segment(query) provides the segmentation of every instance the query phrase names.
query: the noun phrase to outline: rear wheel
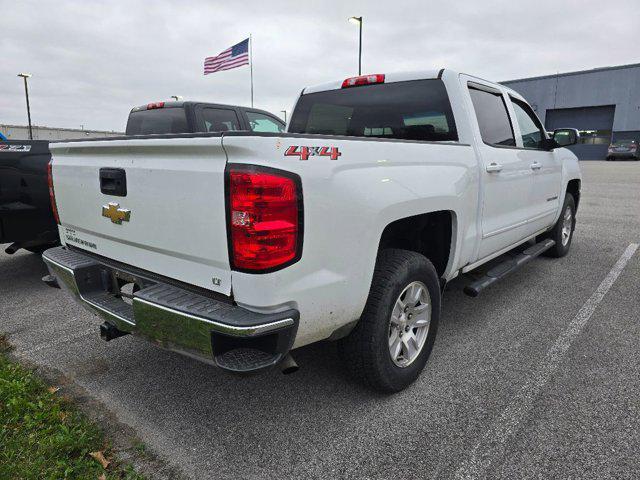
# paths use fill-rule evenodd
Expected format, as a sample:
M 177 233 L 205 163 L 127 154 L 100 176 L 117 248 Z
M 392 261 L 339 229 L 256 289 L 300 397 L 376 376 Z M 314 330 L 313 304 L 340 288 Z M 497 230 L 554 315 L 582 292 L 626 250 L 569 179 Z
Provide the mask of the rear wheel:
M 545 252 L 547 256 L 558 258 L 565 256 L 569 251 L 575 227 L 575 201 L 572 195 L 567 192 L 565 198 L 561 214 L 558 220 L 551 231 L 544 235 L 544 238 L 550 238 L 556 241 L 555 246 Z
M 419 375 L 425 366 L 434 344 L 440 313 L 440 287 L 437 273 L 431 262 L 424 256 L 410 251 L 395 249 L 382 251 L 377 262 L 367 303 L 359 322 L 349 336 L 339 341 L 338 349 L 348 369 L 353 376 L 376 390 L 387 392 L 397 392 L 409 386 Z

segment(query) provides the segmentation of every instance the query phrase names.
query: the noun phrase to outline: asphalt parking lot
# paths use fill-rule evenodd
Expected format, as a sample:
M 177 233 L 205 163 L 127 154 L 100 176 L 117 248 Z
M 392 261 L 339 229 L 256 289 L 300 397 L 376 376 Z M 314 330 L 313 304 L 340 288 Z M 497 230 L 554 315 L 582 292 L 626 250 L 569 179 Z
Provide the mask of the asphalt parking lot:
M 0 330 L 8 333 L 17 357 L 44 367 L 59 370 L 112 412 L 120 423 L 130 426 L 157 456 L 189 478 L 637 478 L 640 468 L 640 254 L 632 245 L 640 242 L 640 162 L 582 162 L 584 178 L 576 232 L 570 254 L 561 260 L 538 259 L 473 300 L 462 293 L 465 278 L 455 280 L 445 291 L 442 322 L 431 359 L 418 382 L 404 392 L 391 396 L 378 395 L 352 382 L 341 369 L 333 344 L 318 344 L 295 352 L 301 370 L 287 377 L 275 371 L 259 376 L 238 378 L 130 336 L 106 343 L 98 337 L 99 321 L 59 292 L 40 283 L 46 269 L 38 256 L 26 253 L 0 256 Z

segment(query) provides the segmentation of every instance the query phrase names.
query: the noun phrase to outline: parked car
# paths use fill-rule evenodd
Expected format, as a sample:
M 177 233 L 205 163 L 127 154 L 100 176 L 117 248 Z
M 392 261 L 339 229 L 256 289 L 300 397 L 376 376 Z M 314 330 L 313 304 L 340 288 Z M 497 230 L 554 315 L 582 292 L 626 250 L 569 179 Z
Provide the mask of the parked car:
M 638 142 L 632 138 L 628 140 L 618 140 L 610 144 L 607 155 L 606 160 L 610 161 L 618 159 L 623 159 L 640 160 L 640 151 L 638 148 Z
M 22 248 L 38 253 L 58 243 L 58 229 L 51 206 L 47 176 L 50 158 L 48 141 L 19 140 L 15 141 L 0 141 L 0 244 L 11 243 L 5 250 L 11 254 Z
M 53 245 L 59 244 L 58 231 L 51 207 L 47 182 L 47 170 L 50 159 L 48 141 L 1 141 L 0 146 L 0 244 L 11 243 L 5 252 L 13 253 L 22 248 L 38 253 Z M 236 106 L 197 102 L 157 102 L 133 108 L 128 118 L 126 135 L 167 134 L 246 130 L 260 132 L 282 132 L 285 125 L 280 119 L 266 111 Z
M 170 102 L 155 102 L 133 108 L 129 116 L 126 129 L 126 135 L 172 134 L 203 132 L 216 132 L 239 131 L 243 130 L 259 132 L 282 132 L 285 128 L 284 122 L 270 113 L 263 110 L 231 105 L 186 101 L 172 101 Z
M 61 286 L 104 320 L 100 334 L 108 340 L 133 332 L 164 346 L 232 372 L 253 372 L 280 364 L 289 372 L 295 365 L 289 350 L 323 340 L 337 340 L 341 355 L 352 375 L 378 390 L 394 392 L 407 387 L 423 370 L 433 346 L 440 317 L 441 291 L 449 281 L 509 251 L 513 254 L 467 285 L 464 292 L 473 296 L 542 253 L 555 257 L 566 255 L 570 249 L 580 197 L 581 174 L 576 156 L 563 146 L 577 142 L 577 130 L 562 129 L 550 140 L 532 109 L 517 92 L 489 81 L 445 69 L 414 73 L 363 75 L 303 89 L 286 133 L 230 132 L 72 142 L 53 144 L 52 195 L 59 211 L 62 246 L 43 253 L 51 274 L 44 281 Z

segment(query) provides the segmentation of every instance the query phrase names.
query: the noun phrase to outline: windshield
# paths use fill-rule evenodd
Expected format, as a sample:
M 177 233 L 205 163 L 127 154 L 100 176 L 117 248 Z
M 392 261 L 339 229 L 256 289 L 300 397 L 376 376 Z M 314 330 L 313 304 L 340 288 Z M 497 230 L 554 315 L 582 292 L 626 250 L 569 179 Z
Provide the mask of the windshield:
M 458 139 L 456 128 L 445 86 L 440 79 L 388 83 L 346 88 L 302 95 L 297 104 L 290 123 L 289 132 L 296 133 L 321 134 L 433 141 L 450 141 Z
M 131 112 L 127 124 L 126 135 L 174 134 L 181 133 L 189 133 L 185 111 L 183 108 L 175 107 L 173 108 L 160 108 L 148 110 L 143 110 Z

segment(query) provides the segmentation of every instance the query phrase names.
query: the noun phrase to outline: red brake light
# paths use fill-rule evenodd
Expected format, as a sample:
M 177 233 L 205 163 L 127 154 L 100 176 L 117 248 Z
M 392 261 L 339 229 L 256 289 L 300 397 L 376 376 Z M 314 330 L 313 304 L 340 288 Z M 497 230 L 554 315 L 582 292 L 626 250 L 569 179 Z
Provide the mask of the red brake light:
M 297 260 L 301 254 L 302 229 L 301 220 L 302 216 L 299 180 L 288 174 L 283 174 L 273 170 L 231 168 L 228 173 L 228 202 L 230 227 L 230 259 L 235 270 L 263 271 L 281 268 Z
M 54 218 L 57 224 L 60 224 L 60 221 L 58 213 L 57 208 L 53 183 L 52 172 L 52 164 L 51 160 L 48 164 L 47 170 L 48 186 L 51 205 Z
M 348 78 L 344 80 L 342 84 L 342 88 L 346 88 L 350 87 L 366 85 L 384 83 L 385 79 L 385 74 L 373 74 L 371 75 L 366 75 Z
M 152 109 L 156 109 L 163 108 L 165 104 L 164 102 L 155 102 L 147 104 L 147 108 L 148 110 Z

